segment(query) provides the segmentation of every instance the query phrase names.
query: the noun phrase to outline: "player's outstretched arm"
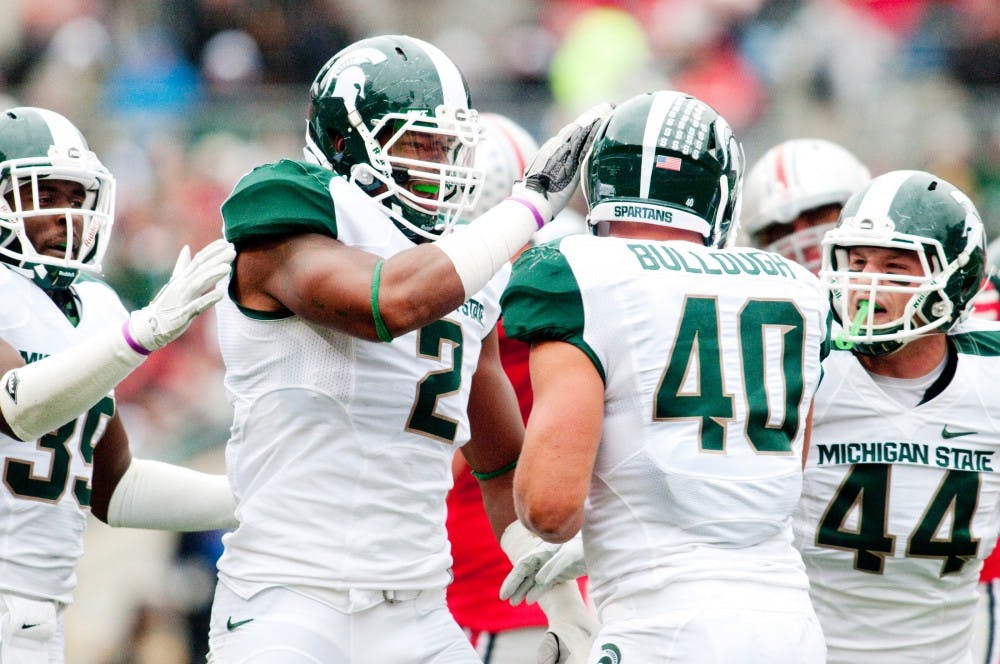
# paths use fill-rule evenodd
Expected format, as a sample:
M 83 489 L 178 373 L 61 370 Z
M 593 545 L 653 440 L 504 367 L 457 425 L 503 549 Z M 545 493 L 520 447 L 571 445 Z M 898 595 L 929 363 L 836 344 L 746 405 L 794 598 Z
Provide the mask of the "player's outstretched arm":
M 307 321 L 370 341 L 387 341 L 435 321 L 459 306 L 491 279 L 568 200 L 578 184 L 580 162 L 596 130 L 611 107 L 606 103 L 580 117 L 543 145 L 523 181 L 515 186 L 514 195 L 437 242 L 418 245 L 385 259 L 319 232 L 256 238 L 241 242 L 233 290 L 235 299 L 246 308 L 279 314 L 293 313 Z
M 222 296 L 213 286 L 229 271 L 235 252 L 229 243 L 219 240 L 207 246 L 192 259 L 187 246 L 182 251 L 170 280 L 148 306 L 133 313 L 124 326 L 107 330 L 73 347 L 26 366 L 15 353 L 0 353 L 1 370 L 7 370 L 0 382 L 0 431 L 26 441 L 35 439 L 75 418 L 95 404 L 128 375 L 154 350 L 162 347 L 181 334 L 195 317 L 216 302 Z
M 226 475 L 205 473 L 183 467 L 151 460 L 136 459 L 131 456 L 127 436 L 119 416 L 114 415 L 94 451 L 91 503 L 92 514 L 112 526 L 178 531 L 196 531 L 234 528 L 237 524 L 234 514 L 235 503 Z

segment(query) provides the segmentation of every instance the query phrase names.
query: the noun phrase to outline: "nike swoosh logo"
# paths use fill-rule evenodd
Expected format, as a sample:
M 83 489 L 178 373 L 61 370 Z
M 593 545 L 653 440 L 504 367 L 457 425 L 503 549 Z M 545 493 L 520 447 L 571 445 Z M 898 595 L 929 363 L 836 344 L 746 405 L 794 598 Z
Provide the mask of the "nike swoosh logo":
M 21 627 L 22 630 L 30 629 L 38 626 L 39 624 L 40 623 L 36 623 L 32 624 L 22 624 Z
M 227 621 L 227 630 L 231 631 L 243 625 L 253 621 L 253 618 L 237 621 L 233 621 L 232 617 L 230 616 Z
M 979 432 L 973 431 L 952 431 L 948 430 L 947 424 L 942 429 L 941 434 L 942 438 L 947 439 L 977 434 Z

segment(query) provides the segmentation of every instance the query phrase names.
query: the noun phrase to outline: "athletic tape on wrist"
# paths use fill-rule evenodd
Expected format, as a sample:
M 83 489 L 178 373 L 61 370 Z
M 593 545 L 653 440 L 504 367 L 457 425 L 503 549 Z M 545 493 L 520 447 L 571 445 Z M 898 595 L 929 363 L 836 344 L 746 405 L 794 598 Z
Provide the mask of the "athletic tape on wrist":
M 124 339 L 131 349 L 140 354 L 148 356 L 153 352 L 140 344 L 132 337 L 128 320 L 122 325 L 122 332 Z
M 527 199 L 508 198 L 488 210 L 466 226 L 459 227 L 452 233 L 435 242 L 435 246 L 446 254 L 453 264 L 464 289 L 466 298 L 470 297 L 486 285 L 496 272 L 516 254 L 547 219 L 545 212 L 538 209 L 544 205 L 545 199 L 540 196 L 539 206 Z
M 511 196 L 504 200 L 507 200 L 517 202 L 527 207 L 533 214 L 537 225 L 537 229 L 541 229 L 545 224 L 545 219 L 539 211 L 536 206 L 526 199 Z

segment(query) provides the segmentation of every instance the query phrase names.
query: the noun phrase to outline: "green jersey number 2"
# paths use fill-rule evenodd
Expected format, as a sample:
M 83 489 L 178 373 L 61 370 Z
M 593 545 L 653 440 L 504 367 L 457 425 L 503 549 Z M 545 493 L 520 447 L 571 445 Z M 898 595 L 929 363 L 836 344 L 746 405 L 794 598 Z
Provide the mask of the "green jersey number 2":
M 799 427 L 799 406 L 803 393 L 803 347 L 805 331 L 803 315 L 792 301 L 749 299 L 739 313 L 737 321 L 738 342 L 747 416 L 746 435 L 756 453 L 790 453 Z M 654 405 L 654 420 L 699 420 L 701 428 L 701 451 L 720 452 L 725 450 L 726 424 L 735 418 L 734 395 L 726 392 L 723 374 L 723 351 L 721 344 L 718 302 L 715 297 L 689 297 L 685 300 L 674 343 L 657 389 Z M 780 371 L 781 395 L 768 394 L 768 369 Z M 780 359 L 774 368 L 766 362 L 768 344 L 777 350 Z M 779 398 L 783 403 L 771 403 Z
M 446 353 L 451 355 L 451 368 L 429 372 L 418 382 L 416 395 L 406 426 L 407 430 L 447 443 L 454 443 L 459 421 L 437 414 L 437 406 L 440 398 L 458 392 L 461 385 L 461 375 L 463 351 L 461 324 L 447 320 L 439 320 L 417 330 L 417 352 L 420 357 L 438 360 L 444 359 Z

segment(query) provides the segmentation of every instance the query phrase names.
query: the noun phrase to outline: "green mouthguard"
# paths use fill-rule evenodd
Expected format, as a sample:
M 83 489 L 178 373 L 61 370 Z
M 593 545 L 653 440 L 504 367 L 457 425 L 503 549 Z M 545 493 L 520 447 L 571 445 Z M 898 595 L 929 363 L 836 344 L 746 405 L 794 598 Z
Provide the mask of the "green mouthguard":
M 859 303 L 859 309 L 851 325 L 849 332 L 850 336 L 855 336 L 860 331 L 863 320 L 867 317 L 868 310 L 870 305 L 868 300 L 861 300 Z M 847 334 L 843 328 L 835 341 L 837 348 L 844 350 L 849 350 L 854 347 L 854 343 L 846 339 Z

